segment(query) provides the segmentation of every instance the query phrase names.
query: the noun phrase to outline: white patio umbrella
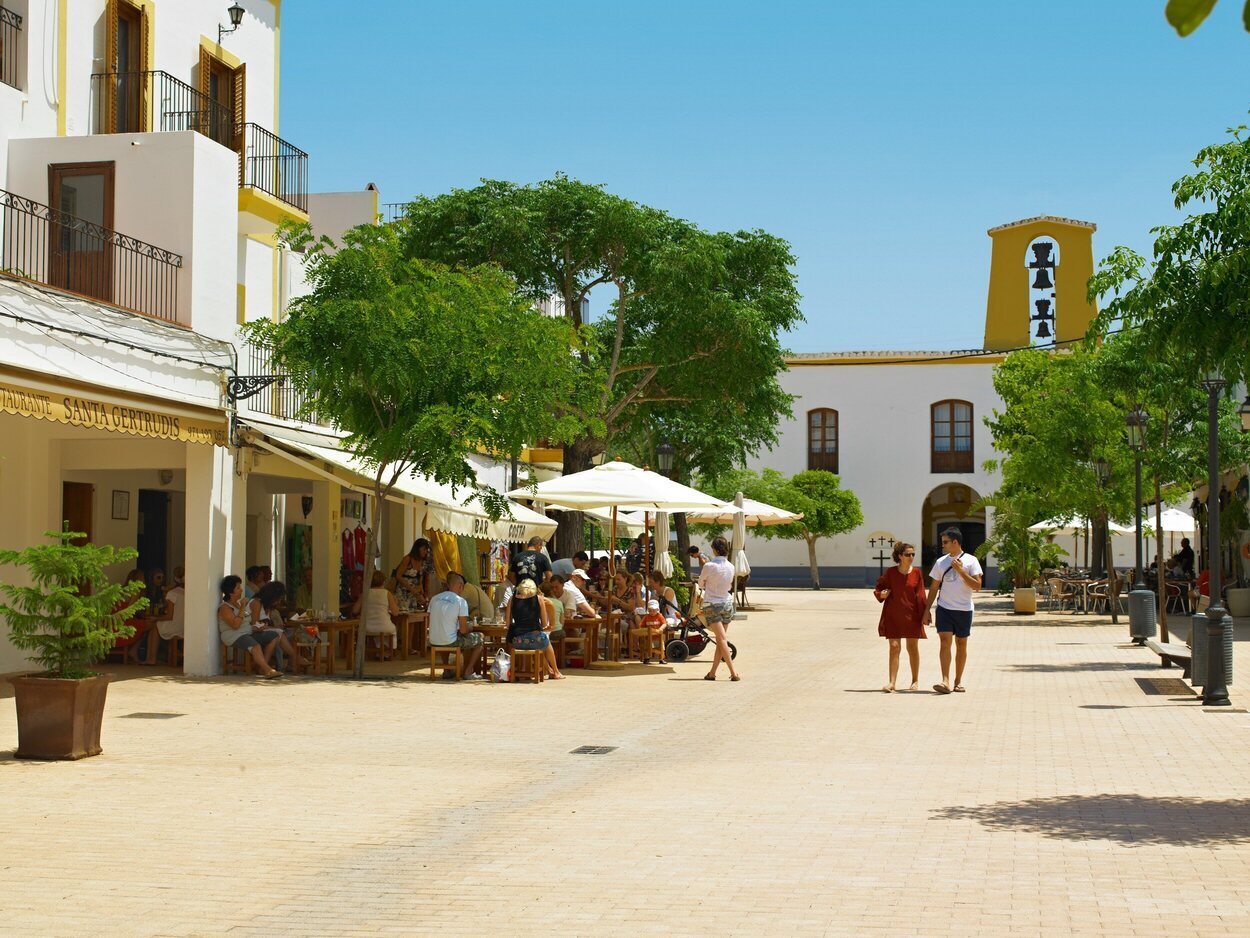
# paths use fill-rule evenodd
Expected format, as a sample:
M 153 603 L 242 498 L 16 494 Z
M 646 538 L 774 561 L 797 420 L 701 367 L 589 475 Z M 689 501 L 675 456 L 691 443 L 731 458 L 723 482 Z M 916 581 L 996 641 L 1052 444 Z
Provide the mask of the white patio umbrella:
M 738 510 L 734 512 L 731 550 L 736 576 L 748 576 L 751 571 L 750 565 L 745 552 L 745 545 L 746 529 L 743 493 L 737 492 L 734 504 Z
M 803 513 L 794 513 L 748 498 L 743 497 L 741 509 L 738 508 L 736 501 L 722 512 L 708 511 L 691 512 L 687 514 L 687 520 L 692 523 L 715 525 L 732 525 L 740 513 L 746 527 L 767 526 L 790 523 L 803 519 Z
M 613 522 L 610 538 L 615 542 L 617 517 L 620 508 L 641 509 L 644 513 L 644 525 L 648 522 L 647 514 L 656 511 L 686 511 L 723 508 L 723 503 L 709 495 L 671 480 L 660 474 L 617 460 L 579 472 L 538 483 L 533 487 L 515 489 L 510 497 L 525 501 L 538 500 L 576 510 L 608 507 L 612 510 Z M 615 566 L 610 559 L 610 569 Z
M 668 550 L 669 540 L 669 529 L 668 512 L 661 511 L 656 513 L 655 520 L 655 555 L 654 568 L 667 580 L 673 576 L 673 564 Z

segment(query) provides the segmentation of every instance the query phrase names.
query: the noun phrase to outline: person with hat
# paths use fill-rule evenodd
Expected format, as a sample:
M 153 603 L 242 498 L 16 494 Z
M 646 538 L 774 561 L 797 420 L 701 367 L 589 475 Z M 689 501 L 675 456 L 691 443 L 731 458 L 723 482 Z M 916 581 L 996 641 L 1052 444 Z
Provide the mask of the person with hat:
M 646 612 L 642 617 L 637 631 L 644 632 L 642 636 L 642 663 L 646 664 L 650 662 L 650 653 L 652 636 L 658 634 L 660 638 L 660 646 L 662 650 L 665 646 L 665 630 L 668 622 L 660 609 L 660 603 L 658 599 L 651 599 L 647 601 Z M 666 663 L 663 650 L 659 658 L 662 665 Z
M 565 677 L 559 670 L 554 650 L 548 634 L 553 626 L 550 620 L 550 608 L 540 601 L 534 579 L 526 578 L 519 582 L 512 597 L 504 611 L 504 618 L 508 625 L 507 641 L 514 649 L 542 651 L 548 674 L 552 679 L 561 680 Z
M 587 572 L 583 569 L 577 568 L 563 586 L 565 607 L 568 611 L 565 617 L 595 617 L 596 613 L 587 596 L 589 589 Z

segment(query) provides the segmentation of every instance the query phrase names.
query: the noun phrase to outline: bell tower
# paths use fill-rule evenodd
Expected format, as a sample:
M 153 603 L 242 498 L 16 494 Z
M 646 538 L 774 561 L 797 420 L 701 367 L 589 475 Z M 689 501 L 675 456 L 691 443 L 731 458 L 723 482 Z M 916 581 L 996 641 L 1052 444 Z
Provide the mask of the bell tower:
M 1095 223 L 1051 216 L 1039 216 L 994 227 L 987 232 L 993 242 L 984 339 L 984 349 L 1002 350 L 1076 340 L 1084 336 L 1097 311 L 1086 296 L 1088 282 L 1093 272 L 1092 234 L 1096 229 Z

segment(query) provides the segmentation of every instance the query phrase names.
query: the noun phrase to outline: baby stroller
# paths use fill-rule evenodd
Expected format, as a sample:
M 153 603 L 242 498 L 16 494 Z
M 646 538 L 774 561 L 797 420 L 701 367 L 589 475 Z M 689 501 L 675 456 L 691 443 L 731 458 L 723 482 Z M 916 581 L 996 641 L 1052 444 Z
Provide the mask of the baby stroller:
M 715 642 L 700 614 L 697 613 L 689 617 L 680 617 L 677 626 L 668 629 L 668 639 L 665 653 L 668 662 L 682 662 L 700 654 L 707 646 Z M 736 658 L 736 648 L 732 642 L 727 642 L 732 660 Z

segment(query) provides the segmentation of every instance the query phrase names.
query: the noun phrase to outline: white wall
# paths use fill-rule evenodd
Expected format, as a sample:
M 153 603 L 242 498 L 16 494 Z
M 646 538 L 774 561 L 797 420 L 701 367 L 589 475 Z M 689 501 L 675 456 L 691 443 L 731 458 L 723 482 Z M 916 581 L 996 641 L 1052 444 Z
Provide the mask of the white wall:
M 360 225 L 376 223 L 379 209 L 379 193 L 375 190 L 365 190 L 354 192 L 314 193 L 309 195 L 309 215 L 314 234 L 318 238 L 324 235 L 336 240 L 347 230 Z

